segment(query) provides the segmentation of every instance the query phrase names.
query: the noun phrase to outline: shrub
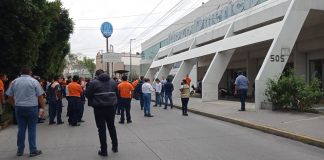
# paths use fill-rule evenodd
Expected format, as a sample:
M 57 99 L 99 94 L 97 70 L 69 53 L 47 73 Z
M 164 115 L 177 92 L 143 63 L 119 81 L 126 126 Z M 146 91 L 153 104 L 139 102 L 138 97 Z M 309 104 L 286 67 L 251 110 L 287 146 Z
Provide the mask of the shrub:
M 290 70 L 281 75 L 281 77 L 277 80 L 269 79 L 267 83 L 267 88 L 265 92 L 269 102 L 272 102 L 274 109 L 289 109 L 289 108 L 301 111 L 304 111 L 310 109 L 312 105 L 318 103 L 323 94 L 320 89 L 320 81 L 316 79 L 308 84 L 300 77 L 296 77 L 293 72 Z

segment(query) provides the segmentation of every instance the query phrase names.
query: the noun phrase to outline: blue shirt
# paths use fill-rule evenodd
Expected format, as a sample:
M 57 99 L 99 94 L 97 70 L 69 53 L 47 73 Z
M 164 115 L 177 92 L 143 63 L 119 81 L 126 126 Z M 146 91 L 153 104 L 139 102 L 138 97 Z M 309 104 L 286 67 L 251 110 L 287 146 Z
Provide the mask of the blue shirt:
M 14 96 L 15 102 L 15 106 L 31 107 L 38 106 L 38 96 L 41 96 L 44 92 L 41 86 L 37 80 L 28 75 L 22 75 L 22 76 L 14 80 L 11 84 L 6 93 L 6 95 L 10 96 Z
M 236 79 L 235 81 L 235 85 L 239 88 L 237 89 L 248 89 L 248 85 L 249 83 L 248 79 L 244 76 L 243 75 L 239 75 Z

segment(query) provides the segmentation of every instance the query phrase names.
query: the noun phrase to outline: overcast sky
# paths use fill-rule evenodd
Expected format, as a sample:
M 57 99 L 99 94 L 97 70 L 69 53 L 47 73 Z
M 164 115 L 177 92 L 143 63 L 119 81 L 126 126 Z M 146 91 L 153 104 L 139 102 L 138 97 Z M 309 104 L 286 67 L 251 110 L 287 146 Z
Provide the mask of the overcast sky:
M 74 32 L 71 36 L 70 40 L 72 53 L 81 53 L 84 55 L 94 58 L 96 54 L 99 50 L 106 50 L 106 41 L 100 31 L 101 24 L 106 21 L 112 23 L 114 30 L 112 35 L 109 39 L 109 44 L 114 45 L 115 52 L 129 52 L 129 42 L 131 38 L 136 38 L 136 40 L 132 42 L 132 53 L 141 52 L 140 44 L 144 41 L 160 31 L 176 20 L 187 14 L 195 8 L 201 5 L 202 2 L 206 2 L 208 0 L 61 0 L 64 7 L 70 11 L 70 16 L 73 20 L 75 24 L 74 27 Z

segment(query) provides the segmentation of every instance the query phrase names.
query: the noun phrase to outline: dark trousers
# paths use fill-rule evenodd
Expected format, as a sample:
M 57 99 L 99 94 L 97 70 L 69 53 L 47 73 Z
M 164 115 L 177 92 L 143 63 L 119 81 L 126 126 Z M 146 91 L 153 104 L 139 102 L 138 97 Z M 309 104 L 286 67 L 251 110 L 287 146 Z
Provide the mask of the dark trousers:
M 144 97 L 142 92 L 140 95 L 139 93 L 140 99 L 140 104 L 142 110 L 144 107 Z
M 68 103 L 67 108 L 67 112 L 66 116 L 68 117 L 70 113 L 70 107 L 71 109 L 70 105 L 69 96 L 66 96 L 66 99 Z
M 121 111 L 120 102 L 120 98 L 118 98 L 117 104 L 115 106 L 115 113 L 118 115 L 120 115 Z
M 68 121 L 70 125 L 76 125 L 80 116 L 81 101 L 81 98 L 80 97 L 76 97 L 70 96 L 69 99 L 69 115 L 68 113 L 69 118 Z
M 182 106 L 182 112 L 183 114 L 187 114 L 187 110 L 189 99 L 190 98 L 181 98 Z
M 110 136 L 112 142 L 112 146 L 117 148 L 118 144 L 116 129 L 114 124 L 115 116 L 115 110 L 113 106 L 105 106 L 107 107 L 102 107 L 100 108 L 94 107 L 94 114 L 96 123 L 98 130 L 100 143 L 101 151 L 106 152 L 107 152 L 107 144 L 106 129 L 106 125 L 107 125 Z
M 81 122 L 84 112 L 84 107 L 85 101 L 81 101 L 79 114 L 78 121 L 79 122 Z
M 121 114 L 120 121 L 122 121 L 122 123 L 125 119 L 125 110 L 126 112 L 126 117 L 128 122 L 131 121 L 130 108 L 131 110 L 131 99 L 129 98 L 122 98 L 118 99 L 120 100 L 119 106 L 121 109 Z
M 238 92 L 240 98 L 241 104 L 241 110 L 245 110 L 245 103 L 247 95 L 247 89 L 239 89 Z
M 62 121 L 61 115 L 62 113 L 62 108 L 61 101 L 59 100 L 50 100 L 49 105 L 49 123 L 54 123 L 55 116 L 57 119 L 57 123 L 63 122 Z
M 164 103 L 165 97 L 165 92 L 162 91 L 160 94 L 161 94 L 161 103 Z
M 168 98 L 170 101 L 170 105 L 172 109 L 173 107 L 172 94 L 165 94 L 165 108 L 167 108 L 168 104 Z

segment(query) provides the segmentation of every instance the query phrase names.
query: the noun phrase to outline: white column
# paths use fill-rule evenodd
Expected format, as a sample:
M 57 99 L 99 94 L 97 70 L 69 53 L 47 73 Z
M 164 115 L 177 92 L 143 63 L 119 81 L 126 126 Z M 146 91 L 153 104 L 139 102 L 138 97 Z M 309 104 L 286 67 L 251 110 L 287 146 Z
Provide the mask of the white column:
M 253 86 L 255 79 L 256 76 L 258 72 L 257 71 L 257 59 L 251 59 L 250 54 L 248 54 L 247 59 L 247 77 L 249 81 L 249 86 L 248 95 L 251 96 L 253 91 Z
M 155 77 L 153 81 L 151 78 L 152 83 L 156 78 L 159 78 L 161 81 L 162 77 L 167 77 L 169 74 L 172 68 L 173 64 L 168 64 L 170 65 L 163 65 L 160 69 L 158 73 Z
M 173 95 L 175 97 L 180 97 L 180 91 L 179 91 L 181 84 L 182 80 L 184 79 L 186 75 L 190 73 L 193 67 L 196 63 L 195 59 L 190 59 L 192 60 L 186 60 L 182 62 L 172 82 L 174 86 L 174 90 Z
M 255 105 L 256 108 L 260 108 L 262 102 L 266 101 L 265 91 L 267 82 L 269 78 L 276 79 L 280 73 L 281 74 L 286 64 L 291 53 L 291 51 L 295 43 L 305 21 L 308 14 L 310 10 L 310 7 L 321 6 L 324 8 L 324 0 L 314 0 L 310 1 L 300 0 L 292 0 L 291 3 L 283 20 L 281 29 L 277 36 L 275 37 L 271 46 L 266 56 L 262 66 L 256 78 L 255 85 L 256 92 L 255 93 L 256 96 Z
M 149 68 L 146 74 L 145 73 L 145 78 L 149 78 L 150 80 L 154 79 L 155 73 L 156 75 L 157 69 L 155 68 Z
M 203 79 L 202 84 L 202 101 L 214 101 L 218 100 L 218 85 L 235 51 L 235 49 L 234 49 L 222 52 L 217 52 L 214 57 Z M 226 34 L 224 39 L 229 37 L 233 35 L 233 24 L 231 24 Z

